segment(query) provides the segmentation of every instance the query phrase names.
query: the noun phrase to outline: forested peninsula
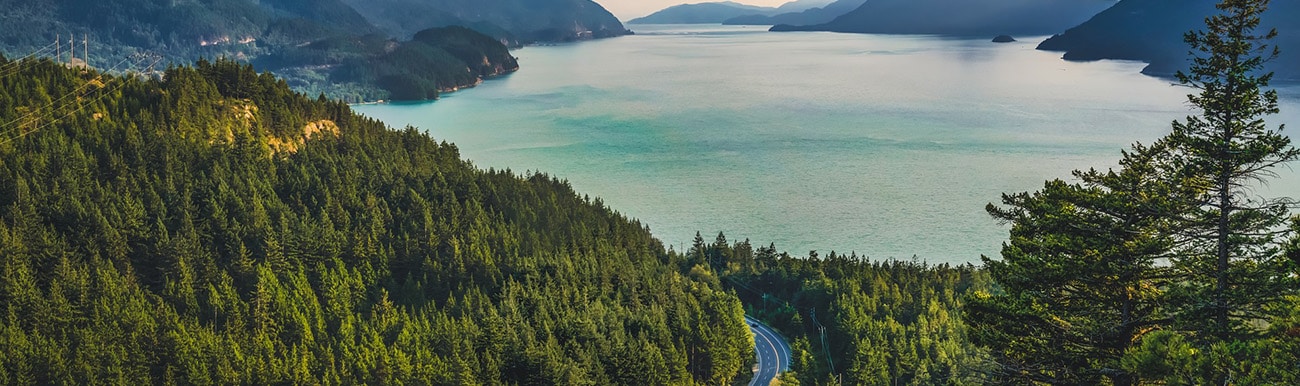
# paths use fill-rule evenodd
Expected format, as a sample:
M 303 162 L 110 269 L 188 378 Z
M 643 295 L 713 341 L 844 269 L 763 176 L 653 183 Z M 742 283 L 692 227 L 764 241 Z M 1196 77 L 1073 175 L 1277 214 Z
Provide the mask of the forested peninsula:
M 486 79 L 511 73 L 519 69 L 518 61 L 501 42 L 466 27 L 452 26 L 419 31 L 410 41 L 397 42 L 374 35 L 356 38 L 331 38 L 298 47 L 289 48 L 257 60 L 253 64 L 266 68 L 274 68 L 299 74 L 288 82 L 291 88 L 312 94 L 317 93 L 352 102 L 392 99 L 401 100 L 435 100 L 443 93 L 476 86 Z M 321 67 L 325 71 L 296 70 Z

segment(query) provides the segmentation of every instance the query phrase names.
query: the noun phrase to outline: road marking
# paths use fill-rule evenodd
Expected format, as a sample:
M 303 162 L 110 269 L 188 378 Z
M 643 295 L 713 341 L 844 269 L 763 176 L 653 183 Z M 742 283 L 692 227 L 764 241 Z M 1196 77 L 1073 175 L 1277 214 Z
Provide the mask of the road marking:
M 763 340 L 767 342 L 772 351 L 775 356 L 775 366 L 773 372 L 773 380 L 780 373 L 781 369 L 780 360 L 782 349 L 776 348 L 779 346 L 772 342 L 772 338 L 768 335 L 777 336 L 764 325 L 755 320 L 746 317 L 747 321 L 753 324 L 751 330 L 757 331 L 757 336 L 762 337 Z M 759 379 L 758 375 L 763 373 L 762 369 L 764 366 L 760 365 L 760 371 L 751 381 L 749 385 L 754 386 Z M 761 351 L 759 355 L 760 362 L 763 356 Z M 757 340 L 756 347 L 757 349 Z
M 765 326 L 761 326 L 760 328 L 764 333 L 764 340 L 767 341 L 772 350 L 776 354 L 775 363 L 775 372 L 779 374 L 781 368 L 780 361 L 780 354 L 781 352 L 767 335 L 772 333 L 769 331 L 767 331 Z

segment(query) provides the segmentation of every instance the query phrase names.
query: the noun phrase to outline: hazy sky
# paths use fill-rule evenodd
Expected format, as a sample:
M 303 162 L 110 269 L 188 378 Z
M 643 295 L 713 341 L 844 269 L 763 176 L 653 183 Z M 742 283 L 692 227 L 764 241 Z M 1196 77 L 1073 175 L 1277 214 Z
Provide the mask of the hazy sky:
M 726 0 L 594 0 L 614 14 L 615 16 L 624 21 L 634 18 L 644 16 L 670 6 L 679 4 L 721 1 Z M 731 0 L 739 3 L 762 6 L 778 6 L 791 0 Z

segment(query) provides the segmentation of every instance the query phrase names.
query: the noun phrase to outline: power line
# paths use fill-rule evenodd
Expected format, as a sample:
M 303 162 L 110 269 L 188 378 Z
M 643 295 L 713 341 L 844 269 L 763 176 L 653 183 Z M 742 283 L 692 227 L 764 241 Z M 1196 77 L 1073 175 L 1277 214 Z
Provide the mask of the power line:
M 109 91 L 105 92 L 101 90 L 100 95 L 92 100 L 70 111 L 58 118 L 50 120 L 30 131 L 20 133 L 17 137 L 7 137 L 8 132 L 5 133 L 6 138 L 0 139 L 0 145 L 7 144 L 27 136 L 31 134 L 42 130 L 58 122 L 71 116 L 81 110 L 82 107 L 100 101 L 105 97 L 118 91 L 124 88 L 130 83 L 124 79 L 119 81 L 119 84 L 114 87 Z M 155 64 L 162 59 L 156 59 L 154 63 Z
M 44 110 L 53 108 L 57 104 L 70 97 L 78 95 L 90 87 L 97 81 L 102 82 L 103 77 L 109 72 L 115 70 L 131 58 L 129 57 L 125 58 L 108 71 L 99 73 L 94 79 L 87 81 L 73 90 L 72 92 L 65 94 L 59 98 L 51 101 L 50 103 L 27 114 L 5 123 L 4 125 L 0 125 L 0 127 L 7 128 L 15 123 L 31 118 L 40 113 Z M 137 64 L 141 63 L 144 59 L 138 59 L 133 63 L 132 68 Z
M 55 43 L 50 43 L 43 47 L 38 48 L 30 53 L 22 57 L 10 59 L 11 62 L 4 65 L 6 67 L 17 64 L 20 60 L 25 59 L 31 58 L 38 55 L 45 53 L 55 48 L 58 43 L 54 42 Z
M 4 131 L 0 136 L 0 144 L 7 144 L 27 136 L 32 133 L 40 131 L 56 123 L 73 115 L 85 106 L 98 101 L 111 94 L 125 87 L 129 82 L 124 80 L 107 92 L 101 92 L 99 96 L 90 101 L 81 102 L 74 108 L 62 116 L 45 122 L 30 131 L 22 132 L 21 125 L 17 125 Z M 52 103 L 43 109 L 39 109 L 22 117 L 17 118 L 4 126 L 35 118 L 38 113 L 42 116 L 48 114 L 53 115 L 56 110 L 68 108 L 75 103 L 70 103 L 51 109 L 57 101 Z M 100 73 L 95 79 L 88 81 L 76 90 L 59 98 L 59 101 L 75 95 L 80 97 L 80 95 L 88 85 L 92 85 L 96 81 L 101 81 L 106 73 Z M 148 58 L 141 58 L 133 62 L 131 68 L 136 68 Z M 156 59 L 150 65 L 151 67 L 162 59 Z M 9 136 L 15 131 L 20 131 L 17 136 Z M 114 69 L 125 63 L 123 59 Z
M 819 329 L 822 345 L 832 374 L 836 373 L 829 347 L 828 341 L 826 335 L 826 329 L 817 319 L 815 313 L 816 309 L 813 306 L 810 310 L 810 316 Z
M 0 77 L 6 77 L 21 70 L 21 68 L 29 60 L 37 56 L 45 54 L 54 49 L 57 43 L 50 43 L 50 44 L 35 51 L 34 51 L 23 57 L 11 60 L 0 67 Z

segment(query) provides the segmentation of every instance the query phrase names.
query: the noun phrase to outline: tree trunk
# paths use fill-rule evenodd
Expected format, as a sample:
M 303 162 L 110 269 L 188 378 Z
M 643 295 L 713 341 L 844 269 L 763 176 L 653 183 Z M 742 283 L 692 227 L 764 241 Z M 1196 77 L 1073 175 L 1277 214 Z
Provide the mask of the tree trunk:
M 1220 210 L 1218 222 L 1217 258 L 1215 298 L 1214 303 L 1215 311 L 1214 315 L 1218 330 L 1216 336 L 1225 341 L 1229 339 L 1229 327 L 1228 308 L 1226 293 L 1228 285 L 1229 253 L 1228 237 L 1231 230 L 1229 222 L 1230 216 L 1230 200 L 1228 174 L 1227 170 L 1223 170 L 1219 181 L 1221 189 L 1219 193 Z

